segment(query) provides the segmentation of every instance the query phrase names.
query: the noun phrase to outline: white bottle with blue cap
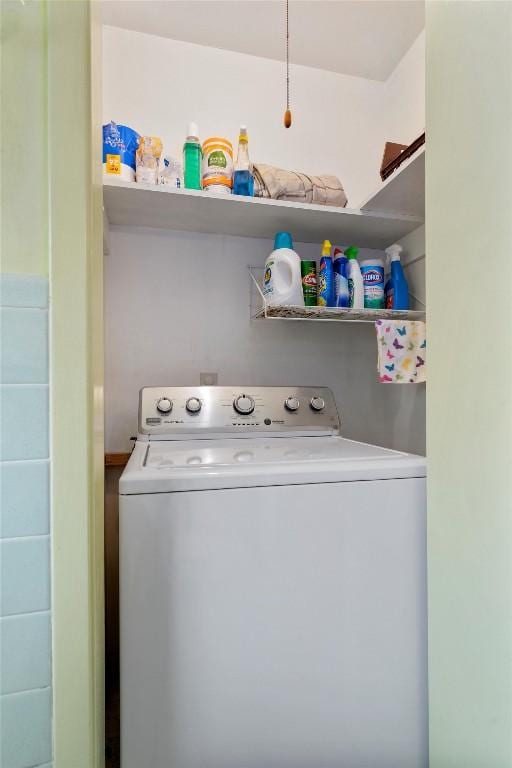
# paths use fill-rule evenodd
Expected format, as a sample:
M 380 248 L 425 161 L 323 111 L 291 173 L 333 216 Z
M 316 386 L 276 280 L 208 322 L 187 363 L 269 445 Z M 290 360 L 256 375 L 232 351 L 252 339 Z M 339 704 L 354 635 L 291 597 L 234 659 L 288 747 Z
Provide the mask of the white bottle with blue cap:
M 304 301 L 301 272 L 301 260 L 299 256 L 293 249 L 293 241 L 290 233 L 284 232 L 278 232 L 275 237 L 273 252 L 266 258 L 263 285 L 263 294 L 268 305 L 304 306 Z

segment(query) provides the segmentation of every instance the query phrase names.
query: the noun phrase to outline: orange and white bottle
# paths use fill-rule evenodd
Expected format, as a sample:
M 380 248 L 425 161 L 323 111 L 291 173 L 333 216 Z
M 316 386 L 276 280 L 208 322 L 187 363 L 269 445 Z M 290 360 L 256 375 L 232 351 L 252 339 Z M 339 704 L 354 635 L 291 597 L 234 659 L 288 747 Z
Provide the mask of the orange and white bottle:
M 226 139 L 218 137 L 212 137 L 205 140 L 202 147 L 202 187 L 206 191 L 224 194 L 231 194 L 233 170 L 233 148 L 231 143 Z

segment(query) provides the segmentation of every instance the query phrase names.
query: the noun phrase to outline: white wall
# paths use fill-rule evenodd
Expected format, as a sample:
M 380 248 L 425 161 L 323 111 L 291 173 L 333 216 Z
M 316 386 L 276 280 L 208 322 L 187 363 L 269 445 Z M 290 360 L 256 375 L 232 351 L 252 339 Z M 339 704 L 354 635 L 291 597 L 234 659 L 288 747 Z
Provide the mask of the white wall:
M 406 144 L 410 143 L 420 136 L 425 130 L 425 32 L 423 31 L 397 66 L 384 85 L 382 107 L 383 127 L 387 141 Z
M 327 385 L 333 389 L 341 411 L 344 436 L 418 452 L 424 451 L 424 409 L 425 389 L 423 385 L 382 385 L 377 382 L 376 369 L 377 347 L 374 326 L 249 320 L 249 264 L 262 265 L 273 243 L 265 240 L 114 227 L 111 233 L 111 253 L 105 258 L 106 334 L 106 443 L 108 452 L 129 450 L 129 436 L 136 434 L 138 391 L 142 386 L 163 384 L 198 385 L 200 371 L 218 371 L 220 384 Z M 302 257 L 316 258 L 319 250 L 316 246 L 295 244 Z
M 160 135 L 167 150 L 180 157 L 188 121 L 198 122 L 201 139 L 214 135 L 228 137 L 236 144 L 240 122 L 249 125 L 251 159 L 314 174 L 335 173 L 342 180 L 350 200 L 356 204 L 371 191 L 382 151 L 378 135 L 381 83 L 296 65 L 291 68 L 291 88 L 294 124 L 288 131 L 282 125 L 285 92 L 283 64 L 276 61 L 154 36 L 112 27 L 104 27 L 104 118 L 126 123 L 142 133 Z
M 425 226 L 421 226 L 399 241 L 403 249 L 401 259 L 403 267 L 408 283 L 411 309 L 424 310 L 426 309 L 425 264 Z
M 270 241 L 155 231 L 112 228 L 110 254 L 105 260 L 106 334 L 106 442 L 108 451 L 126 451 L 130 435 L 136 434 L 136 406 L 139 387 L 159 383 L 199 384 L 199 371 L 219 371 L 219 383 L 324 384 L 333 388 L 341 411 L 345 436 L 424 453 L 424 387 L 413 385 L 388 386 L 376 383 L 376 336 L 372 326 L 294 323 L 249 323 L 249 264 L 262 265 L 273 245 Z M 423 94 L 420 40 L 405 57 L 412 60 L 404 75 L 397 70 L 386 84 L 298 66 L 292 68 L 293 127 L 287 132 L 282 126 L 283 98 L 283 68 L 282 63 L 108 27 L 104 28 L 104 118 L 124 122 L 142 132 L 158 134 L 171 151 L 180 155 L 187 120 L 198 121 L 202 138 L 214 134 L 227 135 L 235 142 L 240 121 L 249 124 L 252 159 L 311 172 L 337 172 L 355 205 L 377 188 L 384 140 L 401 140 L 401 136 L 389 135 L 383 112 L 387 86 L 397 95 L 402 81 L 407 94 L 394 108 L 407 114 L 415 76 L 418 93 Z M 319 246 L 295 244 L 302 257 L 318 258 Z M 421 297 L 424 289 L 422 268 L 414 267 L 414 292 Z M 408 123 L 413 127 L 425 120 L 421 106 Z M 418 243 L 405 245 L 407 258 L 417 255 Z
M 282 125 L 284 106 L 284 67 L 281 62 L 140 33 L 105 25 L 103 51 L 104 91 L 104 122 L 111 119 L 132 126 L 141 133 L 160 135 L 167 150 L 179 157 L 188 122 L 197 121 L 202 139 L 212 135 L 226 136 L 236 143 L 240 123 L 247 123 L 250 134 L 250 151 L 253 160 L 314 174 L 334 173 L 341 179 L 349 199 L 349 206 L 356 207 L 379 187 L 379 172 L 385 141 L 407 143 L 421 134 L 425 126 L 424 88 L 425 68 L 425 35 L 421 34 L 385 83 L 291 64 L 291 92 L 294 122 L 288 131 Z
M 423 31 L 418 37 L 385 82 L 380 83 L 378 117 L 371 136 L 370 153 L 372 160 L 371 166 L 359 180 L 365 191 L 362 197 L 352 199 L 352 207 L 360 207 L 361 203 L 378 190 L 382 183 L 380 176 L 380 168 L 386 141 L 409 145 L 425 131 L 425 32 Z M 362 145 L 360 155 L 366 148 Z M 361 137 L 364 142 L 367 137 Z

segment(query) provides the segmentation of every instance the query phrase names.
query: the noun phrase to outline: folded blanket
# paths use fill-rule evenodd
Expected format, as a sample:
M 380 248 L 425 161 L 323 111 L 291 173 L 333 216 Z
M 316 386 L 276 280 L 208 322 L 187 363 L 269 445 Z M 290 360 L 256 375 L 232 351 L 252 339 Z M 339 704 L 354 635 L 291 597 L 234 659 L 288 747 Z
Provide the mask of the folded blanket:
M 424 322 L 420 321 L 377 320 L 375 324 L 377 333 L 378 351 L 378 366 L 379 382 L 384 383 L 421 383 L 426 381 L 426 327 Z
M 253 168 L 254 176 L 254 196 L 296 202 L 303 202 L 321 205 L 344 207 L 347 205 L 347 198 L 340 180 L 336 177 L 331 175 L 311 176 L 297 172 L 289 171 L 263 164 L 254 164 Z

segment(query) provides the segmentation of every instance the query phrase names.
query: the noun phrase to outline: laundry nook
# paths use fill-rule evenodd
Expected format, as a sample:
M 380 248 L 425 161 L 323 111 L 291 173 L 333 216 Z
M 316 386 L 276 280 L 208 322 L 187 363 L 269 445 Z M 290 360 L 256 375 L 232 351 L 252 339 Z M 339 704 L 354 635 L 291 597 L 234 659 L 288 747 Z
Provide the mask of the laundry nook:
M 0 4 L 2 177 L 0 526 L 0 763 L 3 768 L 512 768 L 512 482 L 512 412 L 508 272 L 511 252 L 512 158 L 512 1 L 490 0 L 5 0 Z

